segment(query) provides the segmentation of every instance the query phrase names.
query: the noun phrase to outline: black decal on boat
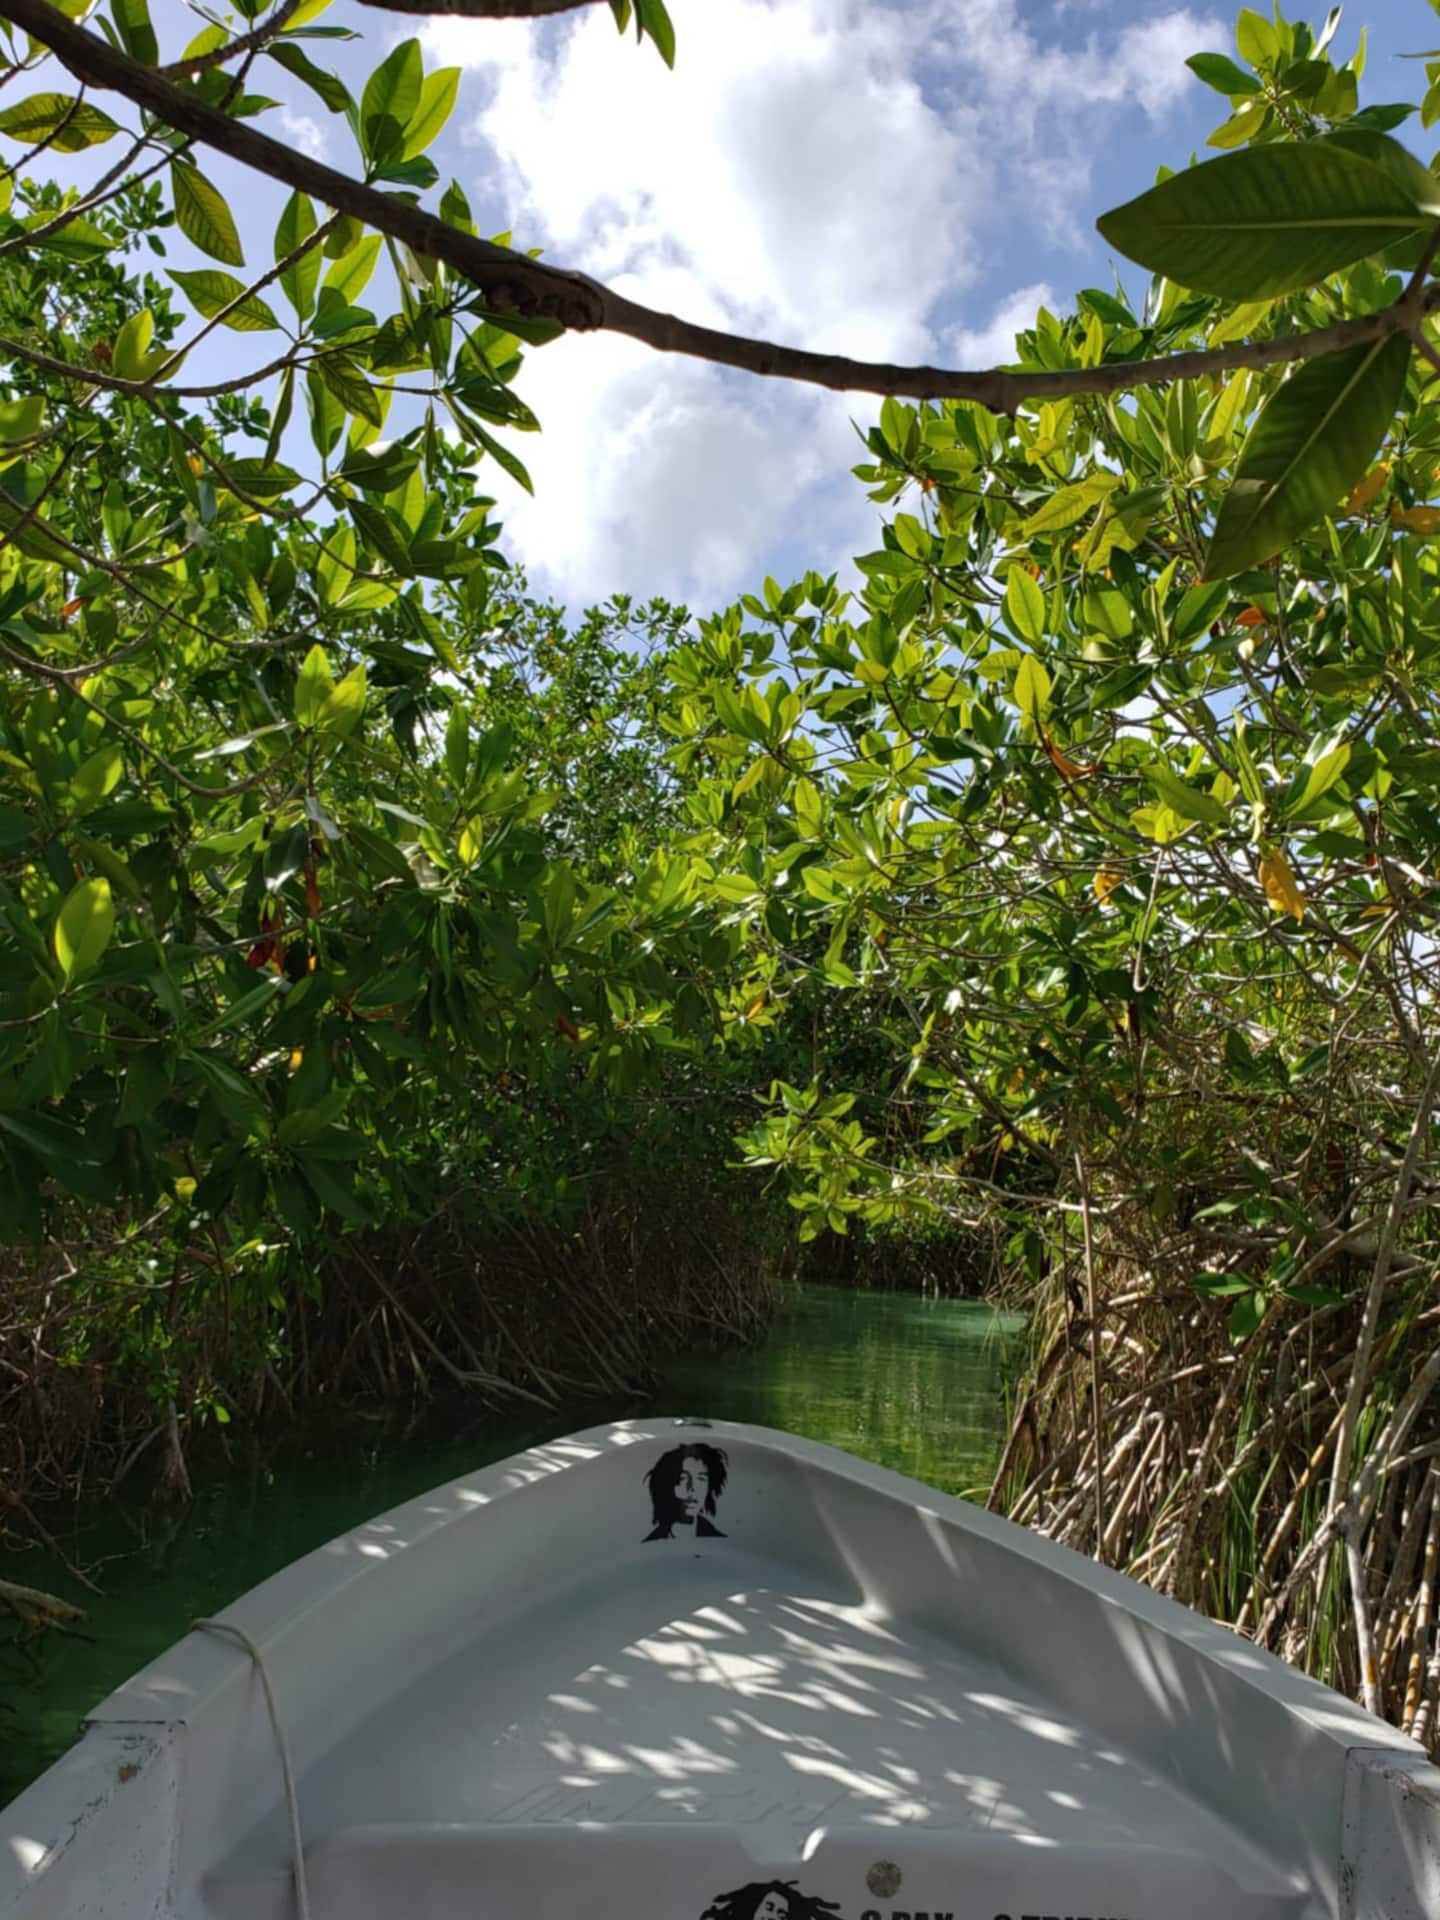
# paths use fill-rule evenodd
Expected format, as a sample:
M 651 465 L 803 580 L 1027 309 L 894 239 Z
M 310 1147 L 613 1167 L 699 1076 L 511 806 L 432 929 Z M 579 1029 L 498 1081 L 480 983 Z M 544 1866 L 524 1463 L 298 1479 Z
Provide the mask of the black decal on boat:
M 794 1882 L 768 1881 L 750 1883 L 718 1897 L 705 1909 L 700 1920 L 842 1920 L 837 1903 L 804 1893 Z
M 650 1492 L 653 1526 L 646 1541 L 675 1539 L 677 1528 L 683 1529 L 682 1537 L 727 1537 L 713 1523 L 717 1502 L 726 1485 L 728 1467 L 725 1450 L 705 1442 L 691 1442 L 666 1450 L 644 1476 Z

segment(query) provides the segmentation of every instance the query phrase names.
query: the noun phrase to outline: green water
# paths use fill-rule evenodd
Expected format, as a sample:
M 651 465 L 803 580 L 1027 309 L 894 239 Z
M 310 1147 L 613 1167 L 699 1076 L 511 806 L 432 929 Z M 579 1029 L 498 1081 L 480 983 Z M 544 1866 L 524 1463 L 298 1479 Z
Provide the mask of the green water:
M 950 1492 L 972 1493 L 985 1487 L 1001 1445 L 1005 1391 L 1020 1323 L 972 1303 L 807 1287 L 781 1309 L 762 1346 L 674 1364 L 651 1403 L 592 1402 L 523 1417 L 430 1415 L 421 1423 L 340 1418 L 269 1447 L 238 1449 L 197 1473 L 196 1500 L 183 1514 L 151 1507 L 141 1498 L 77 1511 L 64 1526 L 46 1515 L 67 1555 L 102 1587 L 98 1597 L 79 1587 L 58 1559 L 41 1551 L 7 1557 L 6 1576 L 72 1599 L 87 1609 L 83 1639 L 47 1634 L 35 1648 L 0 1647 L 0 1805 L 70 1745 L 88 1708 L 185 1632 L 195 1616 L 214 1612 L 294 1558 L 392 1505 L 529 1445 L 616 1416 L 699 1414 L 754 1422 L 828 1442 Z

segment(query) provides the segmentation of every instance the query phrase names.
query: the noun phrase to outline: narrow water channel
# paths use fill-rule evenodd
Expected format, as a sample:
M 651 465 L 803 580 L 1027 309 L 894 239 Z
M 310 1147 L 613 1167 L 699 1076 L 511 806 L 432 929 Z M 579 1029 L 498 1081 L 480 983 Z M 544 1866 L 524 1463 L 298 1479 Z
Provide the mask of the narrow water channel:
M 278 1568 L 360 1522 L 439 1483 L 564 1432 L 618 1416 L 701 1414 L 780 1428 L 840 1447 L 952 1493 L 982 1492 L 998 1456 L 1020 1321 L 973 1303 L 812 1287 L 797 1292 L 781 1310 L 762 1345 L 737 1353 L 701 1356 L 672 1365 L 650 1404 L 591 1402 L 518 1418 L 431 1416 L 421 1422 L 339 1418 L 264 1450 L 237 1449 L 229 1467 L 221 1459 L 198 1481 L 195 1503 L 181 1515 L 135 1501 L 79 1510 L 64 1525 L 60 1544 L 103 1590 L 87 1594 L 48 1553 L 15 1556 L 6 1573 L 85 1606 L 84 1639 L 47 1635 L 36 1648 L 0 1647 L 0 1805 L 11 1798 L 70 1745 L 86 1712 L 123 1680 L 182 1636 L 195 1616 L 214 1613 Z

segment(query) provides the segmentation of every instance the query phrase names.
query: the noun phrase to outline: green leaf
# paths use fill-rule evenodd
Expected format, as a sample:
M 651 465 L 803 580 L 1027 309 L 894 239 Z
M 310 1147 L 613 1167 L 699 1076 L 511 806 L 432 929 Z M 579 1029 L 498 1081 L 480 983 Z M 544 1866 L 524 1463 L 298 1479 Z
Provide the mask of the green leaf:
M 1197 585 L 1187 591 L 1170 620 L 1171 636 L 1176 643 L 1187 644 L 1199 639 L 1213 623 L 1219 619 L 1229 601 L 1229 590 L 1222 583 Z
M 294 469 L 281 463 L 254 457 L 229 461 L 219 469 L 219 485 L 229 483 L 238 493 L 259 500 L 271 500 L 279 497 L 301 484 L 302 476 Z
M 223 324 L 236 331 L 248 332 L 276 329 L 280 323 L 267 303 L 257 295 L 247 293 L 244 283 L 234 276 L 217 269 L 202 269 L 190 271 L 167 270 L 170 278 L 179 286 L 203 317 L 212 320 L 224 313 Z
M 1357 128 L 1372 130 L 1383 134 L 1401 125 L 1418 110 L 1414 103 L 1373 104 L 1352 114 L 1344 124 L 1346 130 Z
M 1283 94 L 1310 101 L 1327 83 L 1332 70 L 1326 61 L 1313 59 L 1301 59 L 1282 69 L 1278 83 Z
M 330 112 L 343 112 L 353 106 L 352 96 L 338 77 L 316 66 L 296 45 L 286 42 L 266 46 L 265 51 L 295 77 L 314 91 Z
M 463 416 L 465 430 L 501 467 L 504 471 L 530 494 L 534 493 L 533 483 L 524 464 L 506 447 L 470 416 Z M 457 417 L 461 417 L 458 408 L 452 408 Z
M 1039 643 L 1044 634 L 1045 608 L 1044 597 L 1038 585 L 1021 565 L 1011 567 L 1008 578 L 1004 606 L 1005 623 L 1013 633 L 1033 646 Z
M 367 687 L 366 670 L 363 663 L 356 666 L 335 685 L 320 708 L 316 721 L 318 729 L 344 737 L 352 733 L 363 714 Z M 297 687 L 297 719 L 299 696 Z
M 46 1159 L 59 1160 L 62 1165 L 77 1158 L 89 1164 L 98 1164 L 92 1143 L 84 1132 L 41 1113 L 0 1111 L 0 1128 Z
M 277 263 L 287 258 L 315 232 L 317 224 L 314 208 L 308 197 L 298 191 L 292 193 L 281 214 L 274 240 L 274 256 Z M 280 275 L 280 286 L 301 320 L 307 319 L 313 310 L 322 266 L 321 252 L 318 244 Z
M 1331 746 L 1320 743 L 1322 748 L 1306 769 L 1304 781 L 1288 812 L 1298 814 L 1330 790 L 1343 774 L 1351 759 L 1352 749 L 1347 741 Z
M 1202 52 L 1189 57 L 1185 63 L 1203 82 L 1225 96 L 1252 95 L 1260 92 L 1260 83 L 1253 75 L 1244 71 L 1225 54 Z
M 663 0 L 635 0 L 637 30 L 649 33 L 667 67 L 673 69 L 675 58 L 675 39 L 673 26 Z
M 227 45 L 230 37 L 222 26 L 210 25 L 205 28 L 188 42 L 182 52 L 182 60 L 189 61 L 219 50 Z
M 406 961 L 387 969 L 370 980 L 355 994 L 353 1004 L 358 1008 L 367 1010 L 400 1005 L 410 1000 L 423 991 L 428 983 L 428 973 L 416 962 Z
M 1149 778 L 1164 804 L 1183 819 L 1217 825 L 1227 824 L 1230 818 L 1229 810 L 1220 801 L 1180 780 L 1165 763 L 1155 763 L 1147 770 Z
M 139 381 L 147 380 L 170 356 L 164 353 L 153 354 L 149 351 L 154 329 L 154 314 L 147 308 L 130 316 L 116 332 L 112 350 L 112 365 L 114 372 L 122 378 Z
M 375 329 L 373 312 L 347 304 L 334 288 L 327 285 L 321 287 L 312 332 L 316 341 L 326 341 L 362 329 L 373 335 Z
M 1440 216 L 1440 181 L 1409 149 L 1383 132 L 1368 128 L 1352 119 L 1326 136 L 1326 143 L 1356 154 L 1376 166 L 1432 217 Z
M 1062 530 L 1075 524 L 1107 494 L 1114 491 L 1120 484 L 1118 476 L 1106 473 L 1060 489 L 1023 523 L 1022 531 L 1026 538 L 1038 533 Z
M 1253 333 L 1271 310 L 1273 301 L 1241 303 L 1234 307 L 1228 315 L 1212 329 L 1207 338 L 1207 345 L 1212 349 L 1230 342 L 1241 340 Z M 1243 370 L 1232 378 L 1230 387 L 1241 398 L 1246 390 L 1242 383 L 1248 378 Z
M 244 257 L 234 219 L 226 201 L 215 186 L 192 164 L 176 160 L 172 164 L 171 171 L 175 213 L 181 230 L 201 251 L 226 264 L 243 266 Z
M 316 563 L 315 578 L 322 605 L 335 606 L 349 599 L 356 587 L 355 576 L 357 545 L 353 530 L 349 525 L 338 523 L 326 530 L 324 547 Z
M 1100 217 L 1100 234 L 1127 256 L 1185 287 L 1251 302 L 1306 286 L 1425 225 L 1428 211 L 1384 169 L 1356 152 L 1332 142 L 1266 145 L 1228 154 L 1174 175 L 1138 198 Z
M 0 402 L 0 443 L 10 444 L 30 440 L 42 431 L 46 406 L 44 396 L 26 396 L 10 401 Z
M 332 353 L 313 362 L 313 369 L 328 390 L 349 413 L 358 415 L 377 428 L 383 425 L 384 416 L 379 398 L 368 381 L 358 371 L 352 362 Z
M 421 153 L 439 136 L 453 111 L 461 69 L 448 67 L 425 76 L 421 86 L 418 107 L 405 126 L 400 159 L 407 160 Z
M 1266 1301 L 1264 1293 L 1258 1290 L 1240 1296 L 1235 1299 L 1229 1318 L 1229 1334 L 1233 1341 L 1240 1342 L 1250 1337 L 1259 1326 L 1264 1316 Z
M 1272 396 L 1247 438 L 1232 485 L 1219 512 L 1204 566 L 1206 580 L 1225 579 L 1267 560 L 1342 500 L 1367 470 L 1402 400 L 1411 348 L 1403 332 L 1385 340 L 1314 359 L 1298 368 Z
M 0 805 L 0 853 L 11 853 L 22 847 L 30 846 L 41 829 L 38 821 L 14 807 Z
M 469 722 L 465 708 L 457 702 L 450 711 L 447 723 L 444 749 L 446 764 L 452 782 L 458 790 L 464 788 L 469 762 Z
M 119 745 L 107 745 L 83 761 L 69 781 L 67 795 L 76 816 L 91 810 L 112 792 L 120 780 L 123 770 L 123 755 Z
M 336 690 L 324 647 L 316 643 L 309 651 L 297 677 L 294 699 L 294 713 L 297 724 L 307 728 L 317 725 L 326 703 Z
M 110 881 L 98 877 L 83 881 L 71 890 L 60 908 L 53 935 L 55 953 L 66 981 L 71 982 L 97 965 L 111 939 L 115 920 Z
M 43 93 L 32 96 L 0 113 L 0 133 L 28 146 L 46 142 L 57 152 L 74 153 L 106 142 L 121 130 L 118 123 L 92 104 L 58 93 Z
M 344 504 L 357 530 L 368 546 L 383 564 L 402 577 L 413 577 L 415 570 L 406 536 L 408 531 L 397 515 L 388 512 L 384 507 L 349 497 Z
M 312 438 L 317 449 L 323 457 L 328 457 L 344 428 L 348 414 L 346 409 L 319 377 L 312 366 L 306 373 L 306 400 L 311 419 Z
M 339 470 L 339 477 L 369 492 L 390 493 L 402 488 L 419 465 L 419 454 L 397 442 L 392 442 L 380 451 L 357 449 L 350 451 Z
M 20 551 L 31 557 L 68 567 L 74 563 L 74 552 L 51 531 L 45 517 L 22 507 L 7 493 L 0 491 L 0 528 Z
M 1187 1283 L 1196 1291 L 1214 1297 L 1225 1297 L 1248 1295 L 1254 1291 L 1253 1281 L 1244 1275 L 1227 1275 L 1202 1272 L 1191 1277 Z
M 159 56 L 158 43 L 149 15 L 147 0 L 112 0 L 111 17 L 126 52 L 136 61 L 151 66 L 157 64 Z
M 324 286 L 338 293 L 344 303 L 348 305 L 358 296 L 370 279 L 382 244 L 381 235 L 373 234 L 365 237 L 344 256 L 332 265 L 325 277 Z
M 1239 148 L 1258 137 L 1271 121 L 1272 112 L 1267 102 L 1262 99 L 1252 99 L 1246 101 L 1231 117 L 1209 135 L 1206 142 L 1207 146 L 1223 150 Z
M 363 1226 L 371 1220 L 369 1213 L 353 1192 L 348 1177 L 337 1173 L 314 1155 L 299 1151 L 296 1157 L 302 1172 L 323 1205 L 353 1225 Z
M 1264 801 L 1264 787 L 1247 742 L 1245 725 L 1243 719 L 1236 719 L 1232 740 L 1241 788 L 1248 800 L 1255 806 L 1262 806 Z
M 439 211 L 441 219 L 463 231 L 474 234 L 475 228 L 468 201 L 458 182 L 451 180 L 441 199 Z
M 78 216 L 71 216 L 52 233 L 39 233 L 34 243 L 42 249 L 74 264 L 87 264 L 109 252 L 116 242 L 92 223 Z M 31 232 L 47 227 L 56 217 L 50 210 L 25 216 L 20 222 L 22 228 Z
M 419 39 L 411 38 L 397 45 L 369 78 L 363 92 L 360 109 L 362 147 L 370 158 L 386 157 L 387 142 L 398 148 L 403 132 L 419 108 L 423 73 Z M 395 124 L 396 132 L 392 137 L 381 124 L 386 118 Z
M 1251 9 L 1245 8 L 1240 11 L 1235 30 L 1237 46 L 1241 56 L 1255 66 L 1268 65 L 1276 59 L 1279 48 L 1277 32 L 1272 23 Z
M 1021 659 L 1016 675 L 1013 692 L 1016 702 L 1022 713 L 1037 723 L 1047 710 L 1051 692 L 1050 676 L 1042 663 L 1034 654 L 1026 654 Z

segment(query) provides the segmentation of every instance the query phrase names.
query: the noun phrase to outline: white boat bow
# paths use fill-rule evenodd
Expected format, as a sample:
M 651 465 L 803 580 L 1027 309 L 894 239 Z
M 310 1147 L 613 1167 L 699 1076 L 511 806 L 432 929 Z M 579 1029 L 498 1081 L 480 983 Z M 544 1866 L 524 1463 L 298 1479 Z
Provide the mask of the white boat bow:
M 220 1618 L 242 1636 L 195 1630 L 100 1705 L 74 1749 L 3 1812 L 2 1920 L 285 1920 L 305 1904 L 319 1920 L 972 1920 L 1436 1920 L 1440 1913 L 1440 1770 L 1383 1722 L 1184 1608 L 988 1512 L 827 1447 L 754 1426 L 688 1420 L 618 1422 L 540 1446 L 435 1490 L 326 1545 L 255 1587 Z M 294 1774 L 300 1872 L 279 1743 Z

